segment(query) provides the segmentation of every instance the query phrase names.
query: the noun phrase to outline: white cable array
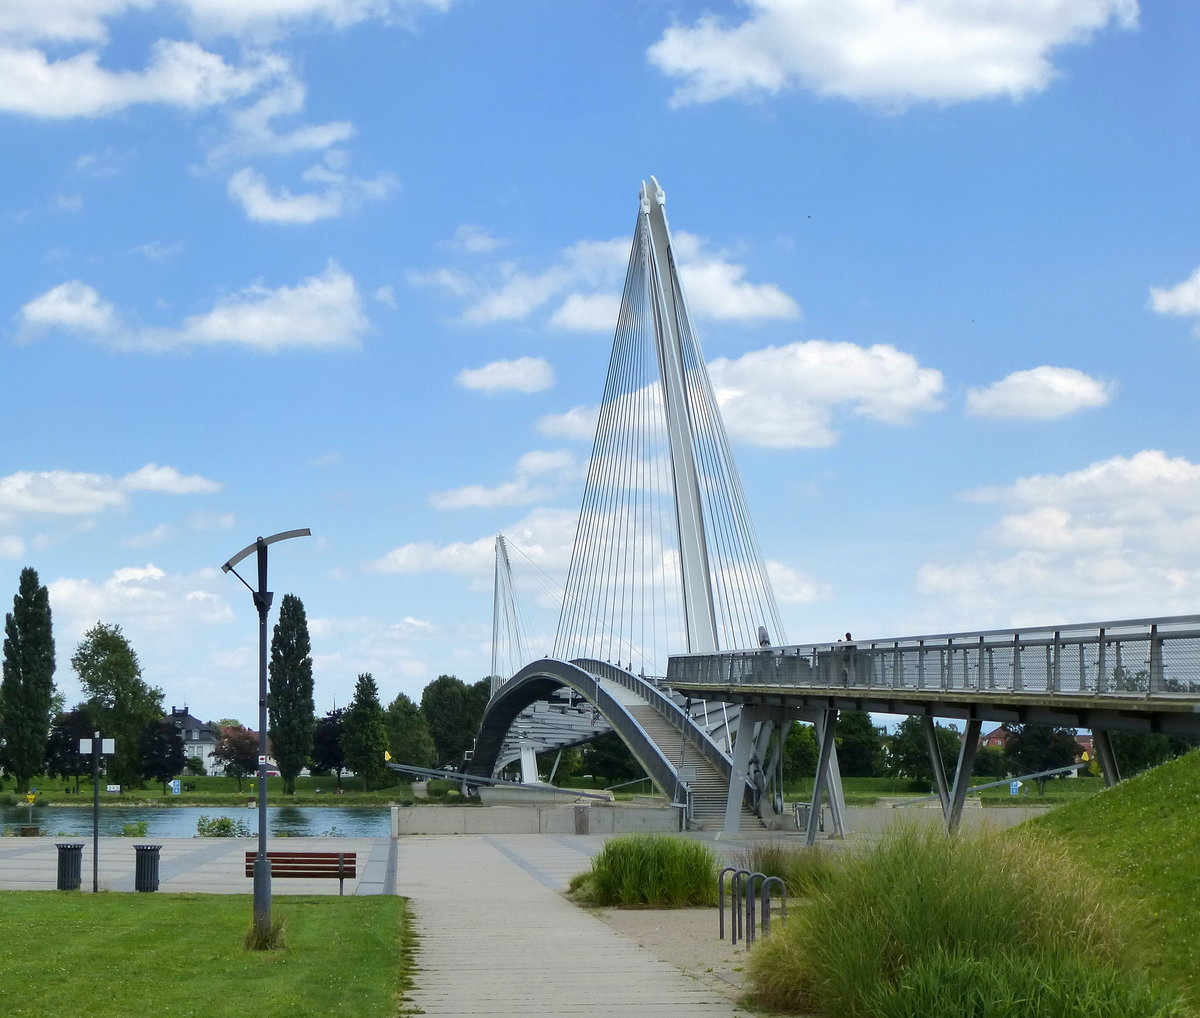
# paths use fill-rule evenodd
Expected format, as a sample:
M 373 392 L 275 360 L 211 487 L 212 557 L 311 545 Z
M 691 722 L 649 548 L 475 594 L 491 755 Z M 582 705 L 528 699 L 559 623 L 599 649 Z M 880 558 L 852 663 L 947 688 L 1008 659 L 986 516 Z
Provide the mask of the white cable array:
M 675 326 L 684 373 L 689 437 L 697 470 L 711 593 L 719 642 L 727 649 L 757 646 L 759 625 L 764 625 L 777 644 L 785 637 L 703 357 L 693 329 L 668 243 L 669 280 L 658 280 L 645 207 L 637 220 L 555 644 L 555 657 L 566 659 L 585 656 L 622 663 L 648 674 L 664 674 L 667 655 L 687 647 L 682 590 L 680 526 L 667 429 L 661 348 L 665 310 L 654 297 L 660 286 L 674 296 Z

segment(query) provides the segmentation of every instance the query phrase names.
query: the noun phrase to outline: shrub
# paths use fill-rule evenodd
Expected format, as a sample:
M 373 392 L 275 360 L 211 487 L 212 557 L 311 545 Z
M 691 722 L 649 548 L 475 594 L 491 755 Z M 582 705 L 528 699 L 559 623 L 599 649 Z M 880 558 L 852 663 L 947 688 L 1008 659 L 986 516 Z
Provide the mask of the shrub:
M 142 838 L 147 836 L 148 832 L 148 821 L 139 821 L 137 822 L 124 824 L 122 829 L 121 836 Z
M 942 953 L 986 960 L 1009 954 L 1087 958 L 1101 966 L 1119 958 L 1121 925 L 1110 890 L 1078 868 L 1066 847 L 1012 832 L 1000 837 L 988 830 L 949 837 L 940 828 L 907 825 L 891 829 L 879 843 L 847 857 L 829 871 L 805 908 L 796 910 L 750 957 L 749 978 L 761 1004 L 781 1010 L 818 1010 L 832 1018 L 854 1018 L 868 1014 L 868 998 L 898 984 L 909 969 Z
M 731 863 L 741 868 L 781 878 L 786 885 L 788 894 L 794 897 L 807 895 L 825 883 L 830 870 L 835 864 L 829 852 L 818 848 L 802 848 L 778 842 L 762 842 L 734 854 Z
M 667 835 L 625 835 L 608 840 L 593 861 L 590 882 L 577 876 L 581 884 L 572 883 L 578 896 L 594 904 L 605 906 L 683 907 L 715 904 L 717 863 L 708 845 L 690 839 Z
M 245 822 L 227 817 L 215 817 L 201 816 L 197 822 L 197 837 L 249 837 L 251 832 Z
M 878 986 L 866 1007 L 872 1018 L 990 1018 L 1185 1018 L 1189 1013 L 1181 1001 L 1148 984 L 1143 975 L 1097 965 L 1090 960 L 1068 955 L 1003 955 L 984 960 L 958 952 L 938 951 L 907 969 L 898 983 Z

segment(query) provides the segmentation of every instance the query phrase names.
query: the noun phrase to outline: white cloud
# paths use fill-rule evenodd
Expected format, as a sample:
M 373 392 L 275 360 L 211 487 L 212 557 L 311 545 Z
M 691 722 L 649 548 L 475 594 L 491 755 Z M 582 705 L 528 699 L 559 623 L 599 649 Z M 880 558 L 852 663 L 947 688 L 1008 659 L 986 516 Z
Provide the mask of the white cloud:
M 1150 294 L 1150 308 L 1157 313 L 1200 319 L 1200 267 L 1197 268 L 1190 277 L 1172 287 L 1165 288 L 1151 287 Z M 1200 336 L 1200 321 L 1196 322 L 1195 332 Z
M 29 339 L 44 331 L 56 328 L 88 338 L 119 350 L 160 352 L 198 346 L 241 346 L 269 352 L 292 348 L 316 349 L 355 346 L 368 325 L 354 278 L 331 261 L 322 275 L 308 278 L 293 287 L 267 288 L 258 283 L 218 302 L 211 311 L 186 318 L 178 328 L 134 329 L 124 326 L 112 305 L 102 300 L 94 289 L 78 281 L 62 284 L 26 304 L 18 314 L 22 338 Z
M 590 294 L 573 293 L 568 296 L 550 318 L 550 325 L 555 328 L 573 331 L 601 332 L 614 329 L 619 315 L 621 299 L 618 293 Z
M 487 392 L 508 391 L 531 393 L 546 390 L 554 385 L 554 372 L 552 366 L 542 358 L 524 357 L 513 360 L 496 361 L 476 369 L 464 369 L 457 374 L 455 382 L 463 388 Z
M 987 417 L 1049 419 L 1066 416 L 1083 409 L 1105 406 L 1111 399 L 1115 386 L 1074 369 L 1042 366 L 1032 369 L 1014 372 L 987 388 L 971 388 L 967 395 L 967 413 Z
M 606 241 L 579 241 L 559 251 L 552 265 L 531 272 L 514 261 L 501 262 L 480 273 L 448 268 L 409 274 L 411 284 L 432 287 L 466 303 L 460 319 L 470 325 L 525 320 L 550 307 L 547 323 L 550 327 L 575 331 L 612 331 L 616 324 L 622 287 L 630 253 L 630 240 L 620 238 Z M 695 318 L 745 321 L 800 317 L 800 310 L 795 301 L 774 284 L 756 284 L 745 280 L 746 268 L 719 252 L 710 251 L 701 237 L 681 231 L 672 235 L 678 269 Z
M 272 60 L 241 68 L 227 64 L 223 58 L 191 42 L 160 40 L 153 45 L 149 62 L 143 71 L 110 71 L 100 66 L 100 54 L 92 49 L 52 62 L 41 50 L 0 46 L 0 110 L 46 118 L 97 117 L 139 104 L 159 104 L 193 110 L 216 106 L 250 93 L 278 71 Z
M 914 357 L 885 344 L 862 347 L 851 343 L 814 340 L 749 352 L 736 359 L 718 358 L 709 363 L 709 373 L 726 428 L 732 440 L 768 448 L 825 447 L 836 443 L 840 434 L 832 427 L 839 410 L 889 424 L 909 424 L 916 414 L 940 409 L 944 382 L 940 370 L 921 367 Z M 536 431 L 549 437 L 583 440 L 593 439 L 600 409 L 595 406 L 577 406 L 563 414 L 546 416 L 537 421 Z
M 1086 43 L 1108 27 L 1131 28 L 1137 24 L 1138 0 L 1027 0 L 1021 3 L 957 3 L 946 0 L 745 0 L 746 17 L 735 24 L 707 14 L 691 25 L 675 24 L 647 51 L 651 63 L 681 82 L 671 101 L 676 106 L 728 98 L 752 98 L 801 87 L 822 95 L 896 108 L 919 102 L 949 103 L 1000 97 L 1018 98 L 1045 89 L 1056 73 L 1050 57 L 1061 46 Z
M 341 170 L 339 153 L 326 153 L 325 161 L 306 170 L 301 177 L 306 183 L 319 186 L 321 190 L 294 195 L 286 186 L 273 191 L 260 172 L 248 167 L 236 172 L 228 182 L 228 192 L 238 202 L 249 219 L 261 222 L 306 225 L 325 219 L 334 218 L 358 208 L 365 201 L 382 199 L 395 188 L 395 180 L 389 175 L 382 175 L 372 180 L 353 178 Z
M 403 545 L 367 565 L 373 571 L 387 573 L 416 573 L 439 572 L 473 576 L 477 580 L 490 582 L 494 570 L 495 534 L 470 542 L 455 542 L 441 546 L 430 542 L 416 542 Z M 548 572 L 563 572 L 570 561 L 578 515 L 576 510 L 538 508 L 520 521 L 502 528 L 502 532 L 520 548 L 523 555 Z
M 0 535 L 0 558 L 11 560 L 21 559 L 25 555 L 26 549 L 25 542 L 19 537 L 14 535 Z
M 503 246 L 506 242 L 491 235 L 484 229 L 474 225 L 465 224 L 459 226 L 456 230 L 453 238 L 448 245 L 454 249 L 470 253 L 487 253 Z
M 577 486 L 582 476 L 582 471 L 574 455 L 566 450 L 551 451 L 534 451 L 526 454 L 517 461 L 512 479 L 492 488 L 479 485 L 470 485 L 448 491 L 433 494 L 429 500 L 434 508 L 448 510 L 526 505 L 556 498 Z
M 212 493 L 221 489 L 222 485 L 198 475 L 184 475 L 173 467 L 151 463 L 123 477 L 120 484 L 127 491 L 145 491 L 166 494 L 199 494 Z
M 562 414 L 545 415 L 535 425 L 537 432 L 548 437 L 582 440 L 589 440 L 594 437 L 600 409 L 596 406 L 587 406 L 579 405 Z
M 417 15 L 425 11 L 440 13 L 448 10 L 454 0 L 178 0 L 188 10 L 199 29 L 210 32 L 249 33 L 261 37 L 281 32 L 289 27 L 322 21 L 337 29 L 346 28 L 370 19 L 379 19 L 399 23 L 409 22 Z
M 221 484 L 196 475 L 185 475 L 173 468 L 151 463 L 121 478 L 100 474 L 64 471 L 20 471 L 0 478 L 0 515 L 92 515 L 111 509 L 124 509 L 130 492 L 148 492 L 173 495 L 210 493 L 220 490 Z
M 1042 474 L 1021 478 L 1007 486 L 972 491 L 965 496 L 972 501 L 1002 505 L 1008 510 L 978 539 L 971 553 L 959 559 L 925 564 L 918 573 L 918 589 L 924 594 L 949 598 L 956 608 L 1013 624 L 1069 618 L 1095 619 L 1148 616 L 1192 611 L 1200 592 L 1200 464 L 1147 449 L 1130 457 L 1116 456 L 1064 474 Z
M 940 408 L 943 377 L 936 369 L 922 368 L 911 355 L 883 343 L 866 348 L 849 343 L 814 340 L 750 352 L 737 359 L 718 358 L 709 365 L 710 374 L 730 438 L 765 447 L 818 447 L 832 445 L 838 437 L 831 425 L 836 407 L 847 407 L 853 414 L 892 424 L 908 423 L 916 414 Z
M 63 631 L 77 639 L 99 619 L 118 622 L 125 629 L 131 624 L 143 632 L 154 632 L 160 635 L 183 634 L 198 626 L 225 623 L 233 620 L 234 614 L 227 601 L 214 590 L 221 574 L 216 570 L 201 570 L 191 575 L 169 574 L 151 562 L 143 566 L 118 568 L 100 582 L 81 578 L 60 578 L 47 583 L 55 614 L 56 631 Z
M 114 306 L 101 298 L 94 288 L 78 280 L 71 280 L 55 287 L 24 305 L 18 315 L 25 336 L 40 329 L 60 328 L 69 331 L 103 336 L 112 332 L 117 327 L 117 318 Z
M 806 604 L 828 599 L 831 593 L 829 586 L 818 582 L 808 575 L 776 561 L 768 559 L 765 563 L 767 573 L 774 593 L 779 603 Z

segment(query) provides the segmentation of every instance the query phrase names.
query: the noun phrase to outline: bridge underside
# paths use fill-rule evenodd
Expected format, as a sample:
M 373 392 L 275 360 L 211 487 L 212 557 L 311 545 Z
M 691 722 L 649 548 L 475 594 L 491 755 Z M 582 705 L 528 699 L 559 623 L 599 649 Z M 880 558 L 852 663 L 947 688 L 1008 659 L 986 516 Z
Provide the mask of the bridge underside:
M 540 751 L 575 744 L 609 731 L 616 732 L 660 791 L 686 812 L 694 825 L 761 826 L 761 822 L 746 817 L 746 800 L 754 794 L 745 780 L 732 783 L 734 807 L 728 806 L 733 771 L 730 758 L 708 732 L 654 683 L 610 663 L 584 659 L 568 662 L 545 658 L 528 665 L 498 688 L 489 701 L 467 770 L 472 775 L 490 777 L 519 754 L 516 745 L 524 741 L 531 707 L 585 701 L 590 711 L 594 731 L 581 733 L 576 722 L 563 726 L 555 742 L 552 729 L 556 715 L 552 706 L 542 713 L 547 719 Z

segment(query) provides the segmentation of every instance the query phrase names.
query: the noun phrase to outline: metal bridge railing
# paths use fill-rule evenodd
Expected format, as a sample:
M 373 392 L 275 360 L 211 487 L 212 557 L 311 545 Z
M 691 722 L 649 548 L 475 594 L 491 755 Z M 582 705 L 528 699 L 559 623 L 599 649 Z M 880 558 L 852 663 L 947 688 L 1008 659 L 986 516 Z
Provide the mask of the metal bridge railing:
M 1162 618 L 962 633 L 674 656 L 669 660 L 667 682 L 672 685 L 734 686 L 744 684 L 794 686 L 812 688 L 862 688 L 900 690 L 1025 692 L 1076 695 L 1136 694 L 1167 699 L 1200 695 L 1200 614 Z
M 727 777 L 730 769 L 729 759 L 711 737 L 668 695 L 659 688 L 657 683 L 648 678 L 639 678 L 624 670 L 605 662 L 591 659 L 577 659 L 574 663 L 594 675 L 611 680 L 634 692 L 655 707 L 657 713 L 681 733 L 690 748 L 696 751 L 720 773 Z

